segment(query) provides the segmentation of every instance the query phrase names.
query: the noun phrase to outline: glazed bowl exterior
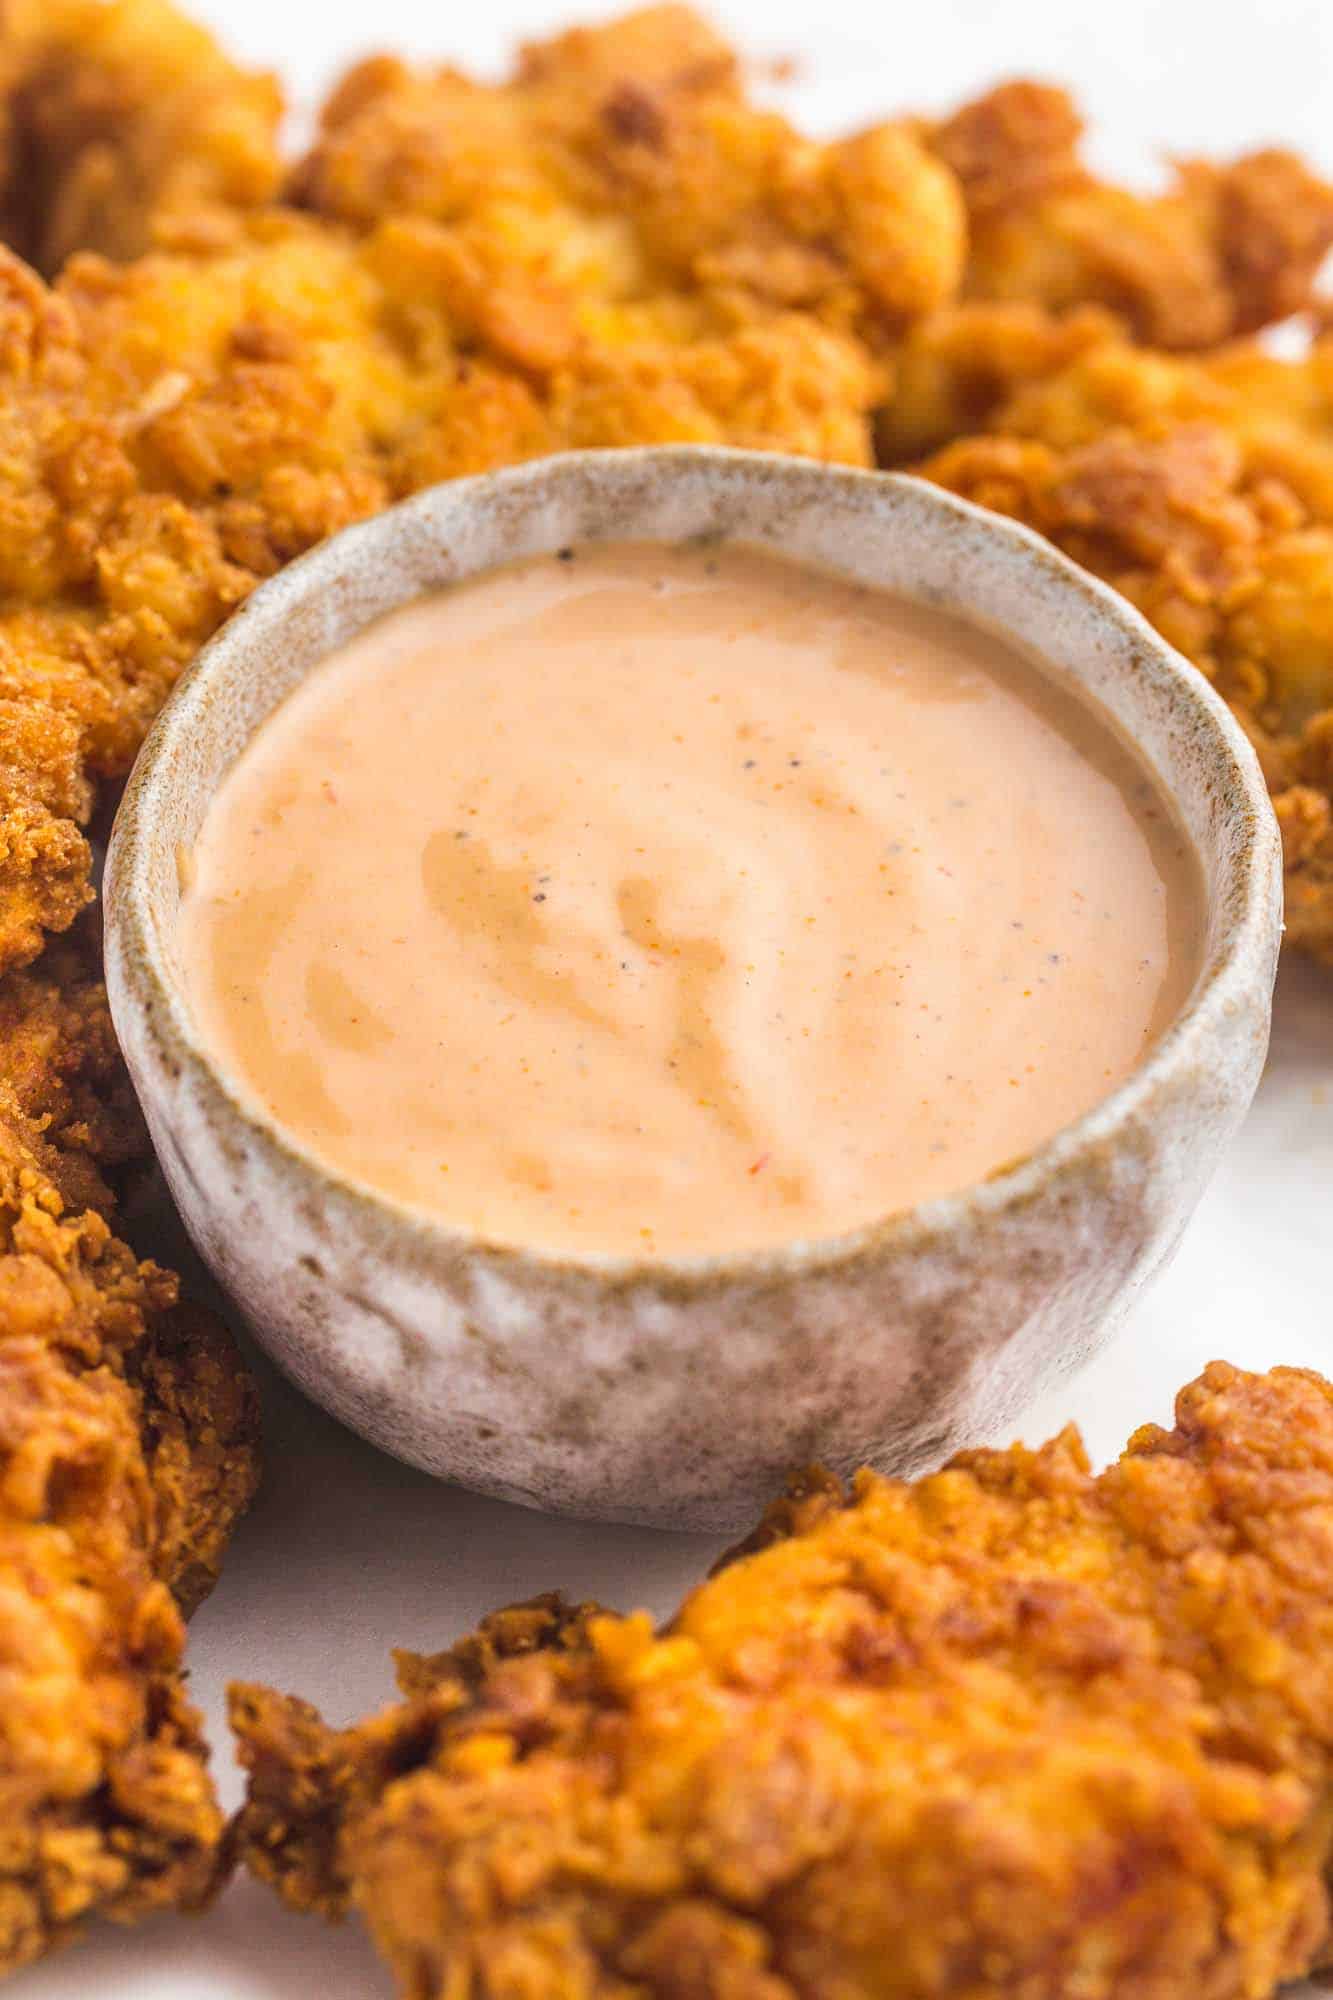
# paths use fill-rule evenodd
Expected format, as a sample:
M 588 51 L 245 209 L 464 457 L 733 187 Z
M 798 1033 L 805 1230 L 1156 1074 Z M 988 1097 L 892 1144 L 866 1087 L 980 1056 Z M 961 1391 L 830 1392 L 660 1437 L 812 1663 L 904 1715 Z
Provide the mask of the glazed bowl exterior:
M 726 1531 L 744 1522 L 806 1461 L 909 1473 L 996 1432 L 1041 1390 L 1097 1352 L 1171 1253 L 1255 1089 L 1266 1046 L 1282 908 L 1278 833 L 1253 755 L 1223 703 L 1124 602 L 1029 534 L 921 482 L 759 454 L 678 448 L 573 455 L 435 488 L 335 538 L 261 588 L 202 653 L 156 724 L 130 781 L 114 832 L 107 878 L 107 973 L 116 1024 L 172 1194 L 202 1254 L 279 1364 L 308 1395 L 385 1450 L 441 1476 L 528 1505 L 599 1517 Z M 1114 716 L 1170 790 L 1201 862 L 1208 904 L 1204 964 L 1188 1007 L 1135 1073 L 1088 1116 L 985 1182 L 840 1237 L 752 1255 L 647 1261 L 544 1254 L 479 1240 L 329 1171 L 257 1110 L 211 1056 L 195 1027 L 176 945 L 181 868 L 221 779 L 269 712 L 313 667 L 372 619 L 432 590 L 500 564 L 602 537 L 671 542 L 704 535 L 742 540 L 961 614 L 1008 636 Z

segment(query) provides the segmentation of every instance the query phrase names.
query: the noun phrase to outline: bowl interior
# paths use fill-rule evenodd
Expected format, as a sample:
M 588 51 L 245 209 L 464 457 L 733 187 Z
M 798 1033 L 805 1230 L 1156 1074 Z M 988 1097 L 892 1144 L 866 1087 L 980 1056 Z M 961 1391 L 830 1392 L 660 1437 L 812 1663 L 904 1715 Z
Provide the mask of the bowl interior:
M 175 941 L 183 867 L 218 784 L 266 717 L 310 670 L 368 622 L 412 599 L 494 566 L 597 539 L 676 541 L 712 535 L 755 545 L 988 625 L 1026 650 L 1050 676 L 1102 708 L 1168 791 L 1201 863 L 1207 901 L 1202 967 L 1189 1005 L 1130 1080 L 1061 1138 L 1113 1116 L 1118 1101 L 1171 1061 L 1172 1043 L 1252 978 L 1270 948 L 1280 883 L 1275 826 L 1252 752 L 1224 705 L 1125 603 L 1031 534 L 907 476 L 868 474 L 758 454 L 676 448 L 572 455 L 433 489 L 333 539 L 262 587 L 204 651 L 156 723 L 127 792 L 113 843 L 108 882 L 108 920 L 140 996 L 148 985 L 166 1032 L 187 1059 L 212 1067 L 194 1029 Z

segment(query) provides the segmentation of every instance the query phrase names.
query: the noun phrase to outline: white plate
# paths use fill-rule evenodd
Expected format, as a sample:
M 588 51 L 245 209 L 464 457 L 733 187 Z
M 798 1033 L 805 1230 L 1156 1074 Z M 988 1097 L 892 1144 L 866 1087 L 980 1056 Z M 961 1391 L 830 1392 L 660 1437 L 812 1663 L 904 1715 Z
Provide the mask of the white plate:
M 267 1441 L 265 1493 L 234 1543 L 221 1585 L 192 1626 L 193 1691 L 207 1718 L 226 1804 L 241 1790 L 223 1728 L 223 1689 L 231 1677 L 260 1678 L 300 1691 L 339 1721 L 364 1713 L 390 1698 L 389 1647 L 439 1648 L 495 1605 L 554 1586 L 615 1605 L 667 1612 L 701 1574 L 716 1545 L 697 1538 L 564 1524 L 444 1488 L 374 1453 L 311 1409 L 262 1367 Z M 1030 70 L 1073 82 L 1103 125 L 1097 155 L 1124 173 L 1143 169 L 1157 140 L 1175 149 L 1237 147 L 1278 137 L 1329 159 L 1326 80 L 1333 71 L 1333 10 L 1320 0 L 1220 8 L 1211 0 L 1127 0 L 1090 18 L 1065 0 L 942 0 L 907 15 L 854 0 L 822 0 L 814 49 L 805 0 L 731 0 L 714 11 L 759 55 L 804 49 L 811 58 L 788 99 L 813 125 L 836 126 L 907 105 L 948 103 L 996 76 Z M 1295 962 L 1283 969 L 1271 1063 L 1253 1113 L 1170 1269 L 1110 1353 L 1026 1416 L 1020 1434 L 1035 1441 L 1076 1419 L 1098 1461 L 1114 1453 L 1138 1422 L 1167 1419 L 1173 1392 L 1214 1356 L 1261 1369 L 1279 1361 L 1333 1370 L 1333 1223 L 1333 976 Z M 338 1930 L 284 1913 L 269 1894 L 242 1880 L 204 1920 L 160 1919 L 127 1933 L 106 1931 L 9 1985 L 14 2000 L 371 2000 L 392 1988 L 354 1925 Z M 511 39 L 614 10 L 608 0 L 505 0 L 503 7 L 443 14 L 434 0 L 377 0 L 372 25 L 354 0 L 282 8 L 267 0 L 199 0 L 193 11 L 216 22 L 248 56 L 278 65 L 305 103 L 339 63 L 370 46 L 390 46 L 493 67 Z

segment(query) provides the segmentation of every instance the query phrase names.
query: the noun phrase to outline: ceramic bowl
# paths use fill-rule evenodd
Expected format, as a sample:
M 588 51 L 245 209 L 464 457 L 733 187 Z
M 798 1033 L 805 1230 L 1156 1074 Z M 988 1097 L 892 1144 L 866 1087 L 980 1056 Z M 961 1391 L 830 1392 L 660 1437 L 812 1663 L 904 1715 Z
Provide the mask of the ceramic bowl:
M 762 455 L 680 447 L 567 456 L 436 488 L 338 536 L 261 588 L 204 651 L 158 720 L 131 779 L 114 832 L 107 881 L 107 967 L 114 1017 L 167 1179 L 197 1246 L 280 1366 L 313 1398 L 383 1449 L 442 1476 L 520 1503 L 590 1516 L 726 1531 L 748 1520 L 791 1471 L 812 1459 L 909 1473 L 999 1431 L 1039 1392 L 1099 1350 L 1171 1252 L 1253 1094 L 1265 1052 L 1281 912 L 1279 846 L 1254 755 L 1222 702 L 1123 601 L 1025 531 L 919 482 Z M 196 1032 L 177 954 L 178 852 L 193 843 L 218 782 L 275 705 L 333 649 L 382 612 L 482 569 L 598 537 L 674 540 L 719 532 L 972 617 L 1037 653 L 1057 678 L 1076 681 L 1135 739 L 1173 795 L 1202 864 L 1208 904 L 1204 968 L 1183 1014 L 1121 1088 L 1039 1150 L 980 1184 L 842 1236 L 753 1255 L 646 1260 L 539 1254 L 475 1239 L 330 1171 L 248 1105 Z

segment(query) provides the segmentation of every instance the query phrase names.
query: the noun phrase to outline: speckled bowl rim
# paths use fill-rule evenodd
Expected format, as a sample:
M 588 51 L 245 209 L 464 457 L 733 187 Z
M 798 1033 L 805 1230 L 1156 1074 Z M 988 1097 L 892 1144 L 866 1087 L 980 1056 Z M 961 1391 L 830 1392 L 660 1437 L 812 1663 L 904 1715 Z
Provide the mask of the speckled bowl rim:
M 1086 572 L 1035 532 L 917 477 L 725 447 L 674 444 L 558 454 L 431 487 L 331 537 L 263 583 L 200 652 L 151 727 L 121 801 L 108 854 L 105 895 L 107 933 L 146 1025 L 173 1067 L 187 1068 L 211 1111 L 242 1127 L 280 1173 L 304 1182 L 306 1194 L 363 1209 L 380 1236 L 388 1228 L 414 1256 L 479 1255 L 520 1281 L 524 1273 L 576 1272 L 613 1293 L 647 1284 L 678 1297 L 743 1280 L 758 1285 L 854 1265 L 920 1246 L 1007 1211 L 1021 1210 L 1078 1165 L 1113 1151 L 1120 1133 L 1150 1111 L 1152 1099 L 1200 1060 L 1229 1013 L 1248 1004 L 1268 959 L 1282 878 L 1280 838 L 1267 789 L 1251 744 L 1214 688 L 1117 591 Z M 442 490 L 465 504 L 471 495 L 547 482 L 560 467 L 575 480 L 600 468 L 658 465 L 667 479 L 674 464 L 702 462 L 723 468 L 784 466 L 843 488 L 909 488 L 915 499 L 1007 545 L 1015 560 L 1058 582 L 1137 649 L 1154 682 L 1193 716 L 1216 778 L 1231 781 L 1243 835 L 1223 859 L 1213 895 L 1222 913 L 1220 933 L 1181 1012 L 1130 1076 L 1092 1109 L 1032 1151 L 955 1193 L 932 1198 L 842 1234 L 721 1255 L 641 1257 L 592 1252 L 545 1252 L 459 1228 L 331 1168 L 235 1090 L 200 1038 L 149 914 L 150 843 L 144 828 L 164 801 L 173 747 L 202 712 L 211 675 L 245 646 L 248 625 L 281 618 L 342 552 L 373 548 L 401 527 L 410 530 Z

